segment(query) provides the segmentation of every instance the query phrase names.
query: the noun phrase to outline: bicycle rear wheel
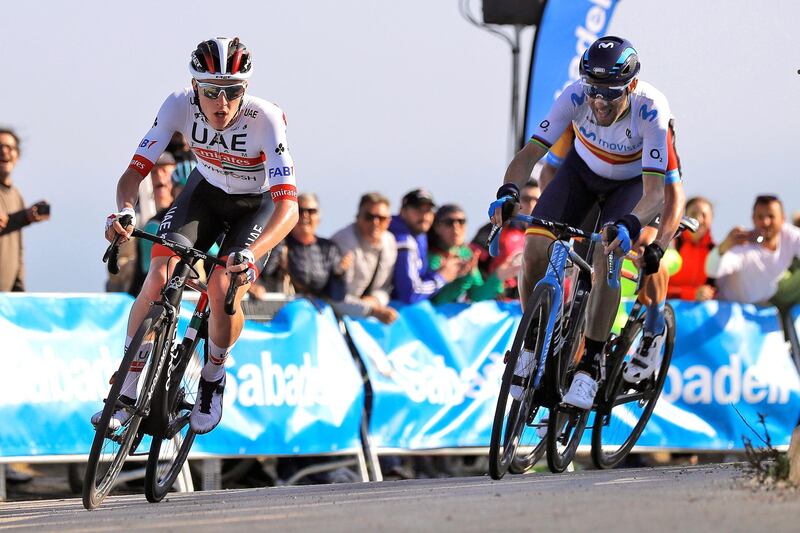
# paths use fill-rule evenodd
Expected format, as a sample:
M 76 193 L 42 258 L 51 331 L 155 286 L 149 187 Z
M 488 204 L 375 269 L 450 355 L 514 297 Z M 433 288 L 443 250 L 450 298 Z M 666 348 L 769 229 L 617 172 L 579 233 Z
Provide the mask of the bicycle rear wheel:
M 133 361 L 134 355 L 145 349 L 151 352 L 147 357 L 145 367 L 142 371 L 143 376 L 152 376 L 152 348 L 157 346 L 163 320 L 163 314 L 155 314 L 151 311 L 150 315 L 143 321 L 132 340 L 113 379 L 100 420 L 95 429 L 95 434 L 89 456 L 84 477 L 82 498 L 84 507 L 89 511 L 98 507 L 111 490 L 134 444 L 140 441 L 137 437 L 147 399 L 140 393 L 134 405 L 130 406 L 123 404 L 120 400 L 121 389 Z M 128 411 L 131 415 L 124 425 L 115 430 L 109 429 L 109 423 L 115 411 L 120 408 Z M 146 386 L 148 380 L 144 378 L 144 384 L 140 383 L 140 388 Z
M 536 287 L 528 301 L 510 350 L 506 353 L 507 358 L 494 418 L 490 443 L 489 466 L 490 475 L 494 479 L 501 479 L 512 464 L 514 473 L 524 472 L 539 460 L 544 452 L 544 433 L 546 426 L 542 421 L 545 416 L 546 408 L 540 406 L 534 400 L 533 379 L 544 348 L 545 331 L 553 300 L 553 288 L 548 285 L 542 285 Z M 523 348 L 533 352 L 534 356 L 524 378 L 515 377 L 514 371 Z M 515 399 L 511 394 L 511 384 L 522 387 L 522 392 Z M 522 453 L 516 458 L 517 451 Z
M 195 434 L 190 428 L 189 417 L 196 398 L 200 375 L 204 359 L 198 350 L 199 341 L 195 339 L 192 343 L 179 345 L 171 354 L 169 371 L 164 373 L 157 389 L 162 392 L 153 400 L 161 403 L 162 412 L 167 414 L 163 429 L 153 436 L 147 463 L 145 481 L 145 494 L 148 501 L 156 503 L 162 500 L 172 487 L 183 467 L 195 438 Z
M 618 363 L 613 365 L 613 372 L 608 376 L 607 387 L 611 387 L 607 399 L 598 407 L 593 431 L 591 456 L 595 467 L 602 469 L 608 469 L 617 466 L 630 452 L 647 424 L 663 388 L 670 364 L 674 346 L 675 330 L 675 319 L 673 310 L 668 303 L 664 310 L 666 333 L 661 363 L 652 376 L 636 384 L 626 383 L 622 377 L 623 364 L 618 364 L 623 361 L 629 361 L 641 342 L 644 314 L 637 320 L 626 326 L 614 347 L 611 356 Z

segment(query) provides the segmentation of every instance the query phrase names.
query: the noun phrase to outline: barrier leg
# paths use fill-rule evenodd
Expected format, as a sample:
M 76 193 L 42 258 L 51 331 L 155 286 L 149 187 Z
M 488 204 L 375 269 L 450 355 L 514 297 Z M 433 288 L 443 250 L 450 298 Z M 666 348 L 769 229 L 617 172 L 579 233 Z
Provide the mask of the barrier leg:
M 186 460 L 183 465 L 181 471 L 176 479 L 176 490 L 179 492 L 194 492 L 193 483 L 189 466 L 189 462 L 190 461 Z
M 221 490 L 221 459 L 207 459 L 203 461 L 202 491 L 216 490 Z
M 7 497 L 6 488 L 6 469 L 7 465 L 3 463 L 0 463 L 0 501 L 5 501 Z
M 372 443 L 368 431 L 368 416 L 362 416 L 361 433 L 361 438 L 363 454 L 362 454 L 365 459 L 365 467 L 367 468 L 368 478 L 369 481 L 383 481 L 382 473 L 378 456 Z
M 359 473 L 361 477 L 361 482 L 370 482 L 370 475 L 366 460 L 365 455 L 362 449 L 357 449 L 357 462 Z

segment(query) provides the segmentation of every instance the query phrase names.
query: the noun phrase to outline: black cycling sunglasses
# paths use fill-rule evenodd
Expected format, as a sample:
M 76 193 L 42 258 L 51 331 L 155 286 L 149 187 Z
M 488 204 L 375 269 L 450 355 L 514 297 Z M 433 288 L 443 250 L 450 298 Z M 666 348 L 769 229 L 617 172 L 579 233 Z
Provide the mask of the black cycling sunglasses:
M 197 82 L 197 85 L 203 96 L 213 100 L 217 99 L 223 91 L 227 100 L 230 101 L 239 98 L 244 95 L 246 86 L 243 84 L 239 84 L 223 86 L 210 83 L 205 83 Z
M 628 85 L 614 87 L 600 86 L 594 85 L 582 80 L 581 85 L 584 93 L 591 98 L 602 98 L 608 101 L 613 101 L 618 99 L 625 95 Z

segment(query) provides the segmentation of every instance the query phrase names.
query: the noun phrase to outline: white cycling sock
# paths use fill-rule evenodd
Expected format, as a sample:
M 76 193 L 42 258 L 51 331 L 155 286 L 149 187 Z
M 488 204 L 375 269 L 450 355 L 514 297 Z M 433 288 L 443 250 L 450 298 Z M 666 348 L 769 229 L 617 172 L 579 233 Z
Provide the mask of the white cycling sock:
M 140 376 L 152 348 L 152 342 L 143 342 L 140 350 L 134 358 L 132 362 L 129 370 L 125 377 L 121 391 L 121 395 L 135 399 L 137 396 L 137 387 Z M 126 353 L 133 338 L 126 335 L 125 348 L 124 353 Z
M 208 341 L 208 347 L 209 359 L 201 371 L 201 376 L 207 381 L 212 382 L 220 380 L 224 375 L 225 371 L 224 364 L 233 346 L 222 348 L 218 346 L 209 338 Z

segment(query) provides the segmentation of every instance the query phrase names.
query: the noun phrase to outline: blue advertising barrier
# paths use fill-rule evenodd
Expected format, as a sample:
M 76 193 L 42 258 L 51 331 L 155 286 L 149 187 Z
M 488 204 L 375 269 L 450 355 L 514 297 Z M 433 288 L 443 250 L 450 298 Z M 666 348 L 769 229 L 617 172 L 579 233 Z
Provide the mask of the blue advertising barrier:
M 398 321 L 389 327 L 368 319 L 346 319 L 347 328 L 366 365 L 374 393 L 371 430 L 375 447 L 415 449 L 488 445 L 496 397 L 503 368 L 502 355 L 510 345 L 520 314 L 518 305 L 483 302 L 469 306 L 456 304 L 435 308 L 426 303 L 403 308 Z M 766 415 L 767 427 L 775 445 L 787 445 L 800 413 L 800 380 L 792 362 L 774 309 L 720 302 L 696 303 L 674 302 L 678 326 L 672 364 L 662 397 L 638 445 L 665 449 L 726 450 L 743 448 L 742 435 L 757 441 L 735 410 L 755 427 L 759 413 Z
M 714 301 L 699 303 L 673 301 L 677 326 L 675 347 L 671 364 L 661 397 L 646 428 L 636 445 L 664 449 L 721 450 L 742 450 L 744 436 L 758 445 L 763 444 L 747 425 L 749 424 L 763 436 L 763 429 L 758 423 L 760 414 L 765 415 L 766 426 L 774 445 L 787 446 L 800 416 L 800 379 L 791 358 L 776 308 Z
M 296 300 L 287 304 L 269 325 L 248 322 L 228 362 L 223 423 L 213 432 L 197 439 L 192 451 L 226 455 L 316 454 L 359 449 L 363 391 L 362 380 L 330 308 L 321 313 L 306 300 Z M 42 455 L 82 455 L 88 453 L 94 433 L 88 418 L 100 407 L 109 387 L 108 381 L 118 365 L 131 299 L 124 295 L 28 295 L 0 294 L 0 437 L 0 458 Z M 191 310 L 183 309 L 180 330 L 185 328 Z
M 527 141 L 540 121 L 544 119 L 553 102 L 570 83 L 579 78 L 579 62 L 583 53 L 596 39 L 605 35 L 618 0 L 547 0 L 540 23 L 536 31 L 532 53 L 524 121 L 523 142 Z
M 435 308 L 427 302 L 401 308 L 397 322 L 388 327 L 372 319 L 345 318 L 345 323 L 367 369 L 374 395 L 370 423 L 370 433 L 374 447 L 416 449 L 487 446 L 490 438 L 494 410 L 504 367 L 503 355 L 512 341 L 519 319 L 518 304 L 489 301 L 470 305 L 450 304 Z

